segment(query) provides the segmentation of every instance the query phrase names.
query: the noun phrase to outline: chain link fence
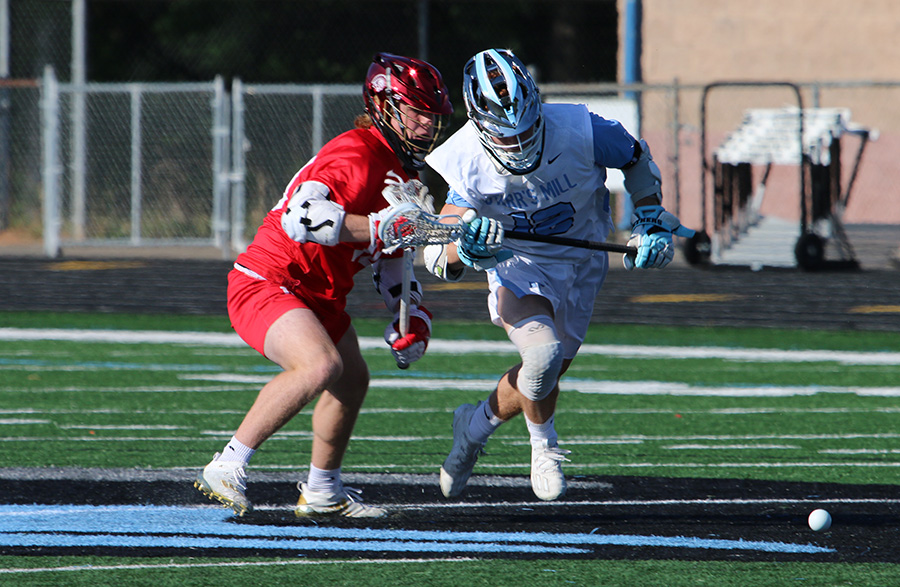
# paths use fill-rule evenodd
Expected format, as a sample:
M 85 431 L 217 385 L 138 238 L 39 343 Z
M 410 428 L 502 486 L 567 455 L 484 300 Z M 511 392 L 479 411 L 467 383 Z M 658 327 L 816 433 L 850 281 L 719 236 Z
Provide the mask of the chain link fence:
M 350 127 L 364 108 L 358 85 L 294 85 L 246 84 L 239 80 L 179 84 L 58 84 L 47 77 L 40 82 L 20 81 L 0 85 L 0 141 L 0 156 L 9 161 L 0 174 L 0 192 L 7 226 L 42 240 L 45 254 L 58 255 L 61 248 L 93 247 L 205 246 L 217 250 L 225 259 L 243 248 L 293 175 L 330 139 Z M 790 107 L 795 99 L 785 88 L 760 86 L 718 89 L 709 93 L 705 121 L 700 118 L 704 87 L 679 85 L 543 84 L 543 95 L 547 101 L 574 101 L 597 105 L 600 114 L 623 119 L 633 132 L 646 138 L 662 171 L 666 206 L 690 226 L 712 228 L 710 218 L 703 219 L 703 183 L 712 181 L 702 164 L 740 124 L 746 109 Z M 860 158 L 858 137 L 848 136 L 842 141 L 841 164 L 842 185 L 854 184 L 842 214 L 844 222 L 900 225 L 900 168 L 894 164 L 900 154 L 900 83 L 799 84 L 805 108 L 846 108 L 853 122 L 871 131 L 871 138 Z M 800 212 L 796 166 L 775 166 L 766 182 L 762 213 L 798 222 Z M 431 173 L 424 176 L 440 201 L 445 186 Z M 753 182 L 759 182 L 765 169 L 754 165 Z M 625 215 L 620 195 L 618 215 Z M 706 152 L 701 155 L 701 141 L 705 138 Z
M 229 102 L 221 79 L 208 83 L 160 84 L 58 84 L 50 67 L 42 80 L 42 172 L 44 252 L 54 256 L 65 246 L 102 246 L 195 245 L 224 246 L 231 225 L 227 214 L 230 141 Z
M 0 80 L 0 230 L 15 228 L 24 232 L 29 238 L 39 238 L 41 234 L 40 212 L 41 208 L 41 151 L 40 84 L 35 80 Z

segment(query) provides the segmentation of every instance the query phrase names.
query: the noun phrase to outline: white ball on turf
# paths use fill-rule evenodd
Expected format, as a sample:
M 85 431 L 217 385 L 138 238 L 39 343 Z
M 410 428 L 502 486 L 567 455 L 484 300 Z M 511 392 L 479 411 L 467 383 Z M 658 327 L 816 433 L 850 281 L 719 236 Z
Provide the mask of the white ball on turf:
M 809 514 L 808 523 L 811 529 L 815 531 L 821 531 L 829 529 L 832 523 L 832 519 L 830 513 L 823 509 L 816 509 Z

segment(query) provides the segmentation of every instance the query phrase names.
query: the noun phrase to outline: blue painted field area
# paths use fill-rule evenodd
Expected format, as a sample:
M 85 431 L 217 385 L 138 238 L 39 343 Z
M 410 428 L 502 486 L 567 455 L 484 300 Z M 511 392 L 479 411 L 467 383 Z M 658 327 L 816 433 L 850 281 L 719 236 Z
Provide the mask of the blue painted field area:
M 310 551 L 352 552 L 439 553 L 451 554 L 472 553 L 588 554 L 594 547 L 609 546 L 706 549 L 803 554 L 830 553 L 834 550 L 811 545 L 776 542 L 653 536 L 561 533 L 419 531 L 415 530 L 238 524 L 230 521 L 231 516 L 219 508 L 199 507 L 123 506 L 37 506 L 14 505 L 0 507 L 0 547 L 79 547 L 89 549 L 101 547 L 203 549 L 295 550 L 299 554 Z

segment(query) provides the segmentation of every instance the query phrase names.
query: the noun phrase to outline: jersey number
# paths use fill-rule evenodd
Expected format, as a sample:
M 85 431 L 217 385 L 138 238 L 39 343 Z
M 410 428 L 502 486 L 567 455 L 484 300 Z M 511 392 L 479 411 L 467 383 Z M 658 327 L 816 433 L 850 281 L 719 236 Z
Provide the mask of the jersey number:
M 560 202 L 549 207 L 538 210 L 530 214 L 522 212 L 516 212 L 510 215 L 514 221 L 513 230 L 545 235 L 558 235 L 567 232 L 574 224 L 575 209 L 570 202 Z

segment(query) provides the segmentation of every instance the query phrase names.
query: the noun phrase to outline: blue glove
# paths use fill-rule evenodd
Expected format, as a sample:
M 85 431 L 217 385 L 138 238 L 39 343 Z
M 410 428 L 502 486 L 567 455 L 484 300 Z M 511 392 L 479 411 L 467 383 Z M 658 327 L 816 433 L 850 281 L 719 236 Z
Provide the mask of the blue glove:
M 457 241 L 457 253 L 460 259 L 464 264 L 477 270 L 486 270 L 495 267 L 498 263 L 512 257 L 512 252 L 502 250 L 504 230 L 501 223 L 494 219 L 477 216 L 474 210 L 468 210 L 461 219 L 466 225 L 462 234 Z
M 635 209 L 632 218 L 633 225 L 632 234 L 627 244 L 637 248 L 637 255 L 623 255 L 623 263 L 626 269 L 630 270 L 636 267 L 641 268 L 663 268 L 674 258 L 673 234 L 678 236 L 689 237 L 694 235 L 695 231 L 682 226 L 679 219 L 659 205 L 653 206 L 641 206 Z

